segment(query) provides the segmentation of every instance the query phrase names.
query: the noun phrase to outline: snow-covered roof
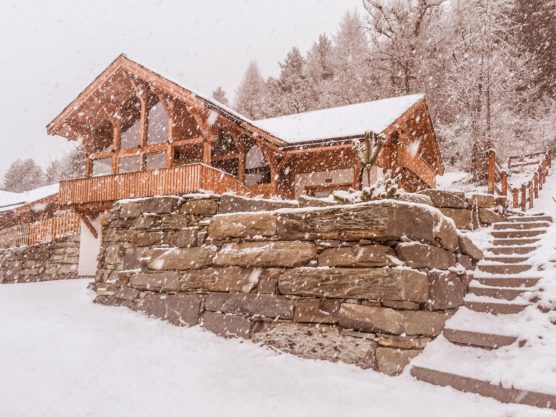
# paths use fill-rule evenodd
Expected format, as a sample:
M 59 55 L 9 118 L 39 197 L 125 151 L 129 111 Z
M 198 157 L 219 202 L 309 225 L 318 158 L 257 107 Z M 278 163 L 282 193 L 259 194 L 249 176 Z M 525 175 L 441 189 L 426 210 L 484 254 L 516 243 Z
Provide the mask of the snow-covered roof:
M 0 191 L 0 212 L 10 211 L 24 205 L 58 193 L 59 189 L 59 183 L 55 183 L 25 192 L 19 193 Z
M 382 132 L 413 105 L 423 98 L 424 94 L 415 94 L 350 105 L 319 110 L 260 120 L 252 122 L 256 126 L 289 143 L 297 143 L 327 139 L 350 137 L 361 135 L 365 132 L 371 130 L 378 133 Z

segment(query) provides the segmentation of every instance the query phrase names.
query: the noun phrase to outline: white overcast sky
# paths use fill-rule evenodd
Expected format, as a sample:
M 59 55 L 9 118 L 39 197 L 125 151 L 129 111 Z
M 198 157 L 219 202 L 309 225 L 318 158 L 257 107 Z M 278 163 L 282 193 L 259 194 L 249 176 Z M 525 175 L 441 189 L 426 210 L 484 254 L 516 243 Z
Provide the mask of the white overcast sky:
M 249 61 L 257 59 L 264 76 L 275 74 L 279 71 L 278 63 L 294 44 L 305 52 L 321 33 L 334 34 L 345 11 L 357 9 L 362 13 L 361 0 L 82 0 L 1 0 L 0 29 L 0 176 L 12 161 L 18 158 L 32 157 L 44 166 L 51 160 L 60 156 L 69 148 L 65 138 L 46 136 L 45 126 L 97 75 L 121 52 L 177 82 L 208 94 L 221 84 L 231 98 Z

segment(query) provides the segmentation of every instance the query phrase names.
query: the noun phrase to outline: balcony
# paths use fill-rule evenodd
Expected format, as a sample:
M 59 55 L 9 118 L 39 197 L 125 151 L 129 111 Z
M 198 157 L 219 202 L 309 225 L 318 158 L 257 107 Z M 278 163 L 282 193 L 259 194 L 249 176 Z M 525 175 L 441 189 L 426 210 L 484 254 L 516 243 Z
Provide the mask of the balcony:
M 207 190 L 218 194 L 230 191 L 245 195 L 251 195 L 250 189 L 230 175 L 224 172 L 207 165 L 197 163 L 172 168 L 95 177 L 65 181 L 60 182 L 59 201 L 62 206 L 109 202 L 125 199 L 148 197 L 160 195 L 168 195 L 192 193 Z

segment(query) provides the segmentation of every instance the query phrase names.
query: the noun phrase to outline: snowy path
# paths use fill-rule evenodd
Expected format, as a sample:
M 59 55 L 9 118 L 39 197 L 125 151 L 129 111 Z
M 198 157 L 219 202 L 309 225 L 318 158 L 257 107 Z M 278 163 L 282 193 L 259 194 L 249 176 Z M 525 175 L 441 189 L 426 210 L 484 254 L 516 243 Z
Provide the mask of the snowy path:
M 198 328 L 178 328 L 124 309 L 94 305 L 85 280 L 0 286 L 0 416 L 15 417 L 49 416 L 53 417 L 200 416 L 372 416 L 387 417 L 398 416 L 435 417 L 478 416 L 521 417 L 555 415 L 549 411 L 516 405 L 505 405 L 492 400 L 418 382 L 407 376 L 395 378 L 345 365 L 299 359 L 235 340 L 224 340 Z

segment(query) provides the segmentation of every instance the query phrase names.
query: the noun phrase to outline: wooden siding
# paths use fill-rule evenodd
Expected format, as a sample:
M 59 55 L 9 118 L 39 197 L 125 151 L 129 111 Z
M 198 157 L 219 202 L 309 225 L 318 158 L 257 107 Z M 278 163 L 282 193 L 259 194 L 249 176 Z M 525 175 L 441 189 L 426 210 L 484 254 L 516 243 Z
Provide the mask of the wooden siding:
M 79 233 L 80 227 L 79 217 L 76 214 L 72 213 L 67 215 L 58 216 L 24 225 L 20 225 L 5 229 L 0 230 L 0 247 L 3 248 L 26 246 L 50 242 L 57 239 Z
M 232 176 L 214 168 L 203 164 L 198 163 L 167 169 L 161 169 L 153 171 L 144 171 L 64 181 L 60 183 L 59 201 L 60 205 L 80 204 L 104 202 L 161 195 L 183 194 L 209 190 L 216 193 L 222 193 L 230 191 L 245 195 L 250 195 L 251 191 Z

